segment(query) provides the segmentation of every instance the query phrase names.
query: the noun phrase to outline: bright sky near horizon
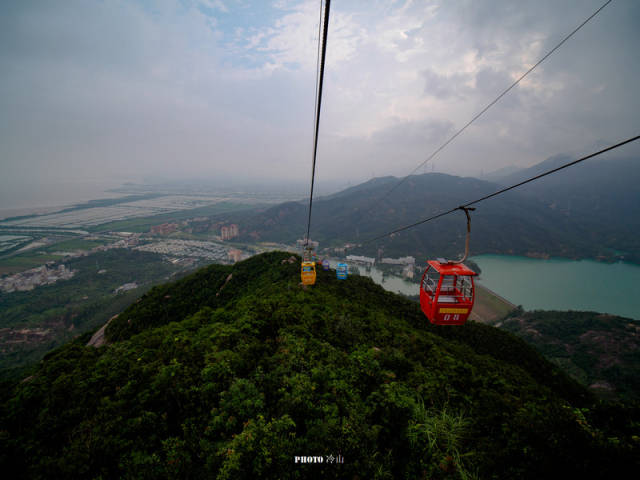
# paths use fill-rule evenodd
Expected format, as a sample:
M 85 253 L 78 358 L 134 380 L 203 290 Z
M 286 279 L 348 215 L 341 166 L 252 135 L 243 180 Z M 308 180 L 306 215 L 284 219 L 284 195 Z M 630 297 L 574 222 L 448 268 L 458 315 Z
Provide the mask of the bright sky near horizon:
M 307 181 L 310 174 L 318 28 L 320 0 L 112 0 L 50 1 L 2 2 L 0 12 L 0 187 L 63 181 L 218 178 Z M 465 0 L 453 1 L 333 0 L 331 12 L 318 158 L 317 182 L 347 179 L 357 183 L 374 176 L 407 174 L 595 10 L 605 0 Z M 577 156 L 640 133 L 640 97 L 637 86 L 640 75 L 640 1 L 615 0 L 436 158 L 435 171 L 476 176 L 509 165 L 525 167 L 561 153 Z M 640 148 L 636 145 L 623 148 L 617 155 L 638 155 Z

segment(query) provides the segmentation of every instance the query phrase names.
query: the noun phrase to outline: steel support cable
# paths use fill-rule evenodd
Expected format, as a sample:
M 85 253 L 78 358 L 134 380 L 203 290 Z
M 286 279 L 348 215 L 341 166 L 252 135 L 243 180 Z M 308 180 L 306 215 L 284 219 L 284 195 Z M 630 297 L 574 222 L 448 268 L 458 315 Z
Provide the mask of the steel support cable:
M 320 69 L 321 49 L 322 44 L 321 37 L 322 39 L 323 17 L 323 4 L 322 0 L 321 0 L 320 5 L 318 23 L 318 33 L 316 68 L 316 77 L 314 93 L 314 106 L 313 127 L 315 130 L 316 117 L 318 109 L 317 99 L 318 91 L 318 86 L 320 73 Z
M 613 0 L 608 0 L 571 32 L 567 35 L 552 49 L 548 52 L 535 64 L 530 68 L 496 98 L 485 107 L 453 135 L 428 156 L 426 160 L 419 165 L 406 176 L 397 183 L 378 200 L 378 202 L 385 198 L 419 169 L 432 159 L 441 151 L 445 148 L 456 138 L 461 134 L 473 123 L 523 80 L 531 72 L 558 49 L 585 25 L 605 8 Z
M 409 225 L 398 228 L 392 231 L 363 242 L 363 246 L 385 237 L 414 227 L 450 214 L 458 210 L 464 210 L 471 206 L 526 184 L 574 165 L 620 147 L 626 144 L 636 141 L 640 139 L 640 135 L 628 139 L 563 165 L 545 172 L 513 185 L 502 189 L 495 192 L 446 211 L 437 214 Z
M 311 184 L 309 204 L 307 232 L 305 239 L 305 246 L 308 247 L 310 236 L 310 231 L 312 208 L 316 164 L 318 140 L 318 136 L 320 119 L 324 71 L 328 28 L 330 7 L 330 0 L 326 0 L 322 33 L 322 37 L 318 39 L 323 43 L 320 54 L 320 69 L 317 78 L 317 96 L 315 116 L 314 141 L 312 167 Z

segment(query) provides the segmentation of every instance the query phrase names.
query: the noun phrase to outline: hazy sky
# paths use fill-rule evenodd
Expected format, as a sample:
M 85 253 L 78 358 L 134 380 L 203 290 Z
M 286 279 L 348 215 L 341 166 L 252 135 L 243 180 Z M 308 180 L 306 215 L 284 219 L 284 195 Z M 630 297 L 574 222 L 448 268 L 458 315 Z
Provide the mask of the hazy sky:
M 308 179 L 311 160 L 319 1 L 177 0 L 33 1 L 2 1 L 0 12 L 0 185 L 86 180 L 138 181 L 149 178 Z M 341 180 L 359 182 L 374 176 L 406 174 L 597 8 L 605 0 L 465 1 L 336 0 L 332 2 L 318 159 L 318 181 Z M 558 153 L 578 155 L 640 133 L 640 1 L 615 0 L 433 161 L 437 171 L 475 176 L 508 165 L 528 166 Z M 618 154 L 639 154 L 635 145 Z

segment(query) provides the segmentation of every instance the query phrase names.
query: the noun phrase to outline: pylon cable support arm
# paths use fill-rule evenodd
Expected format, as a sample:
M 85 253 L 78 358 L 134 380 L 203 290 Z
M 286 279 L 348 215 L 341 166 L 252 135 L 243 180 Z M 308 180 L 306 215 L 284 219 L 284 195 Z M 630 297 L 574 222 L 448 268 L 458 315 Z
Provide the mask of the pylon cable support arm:
M 469 211 L 474 211 L 476 207 L 469 207 L 461 206 L 457 209 L 464 211 L 467 219 L 467 227 L 465 245 L 465 251 L 464 255 L 459 261 L 450 262 L 456 264 L 461 264 L 467 259 L 469 252 L 470 235 L 471 225 L 471 220 L 470 216 Z

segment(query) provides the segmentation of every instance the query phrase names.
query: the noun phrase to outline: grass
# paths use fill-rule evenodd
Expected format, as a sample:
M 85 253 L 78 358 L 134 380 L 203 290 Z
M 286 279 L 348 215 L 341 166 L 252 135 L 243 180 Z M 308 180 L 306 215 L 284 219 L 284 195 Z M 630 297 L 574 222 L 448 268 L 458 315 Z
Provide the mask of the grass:
M 485 323 L 492 324 L 502 319 L 514 309 L 514 306 L 495 294 L 490 290 L 480 285 L 476 281 L 475 286 L 475 302 L 473 310 L 472 319 Z
M 93 227 L 88 230 L 93 231 L 124 231 L 138 233 L 147 232 L 151 226 L 166 222 L 169 219 L 158 219 L 162 216 L 157 216 L 153 217 L 145 217 L 111 222 Z
M 50 252 L 70 251 L 81 250 L 88 250 L 97 246 L 105 244 L 104 242 L 79 239 L 72 239 L 49 245 L 41 250 L 51 253 Z
M 49 261 L 55 261 L 64 257 L 53 253 L 56 252 L 82 250 L 87 250 L 99 245 L 105 244 L 104 242 L 79 239 L 69 239 L 50 245 L 41 247 L 31 251 L 18 255 L 0 259 L 0 275 L 12 274 L 27 270 L 44 264 Z

